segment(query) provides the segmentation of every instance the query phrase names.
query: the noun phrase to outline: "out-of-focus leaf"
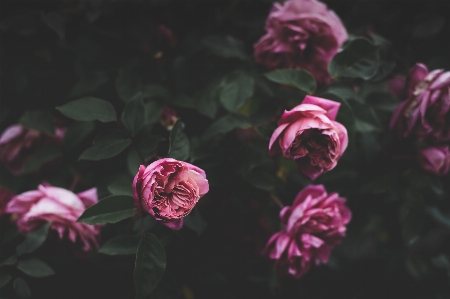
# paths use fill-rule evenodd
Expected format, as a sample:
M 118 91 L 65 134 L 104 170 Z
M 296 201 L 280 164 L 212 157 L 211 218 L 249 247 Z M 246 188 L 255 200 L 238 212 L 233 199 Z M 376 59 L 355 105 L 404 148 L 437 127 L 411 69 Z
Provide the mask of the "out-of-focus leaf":
M 375 159 L 377 155 L 380 151 L 381 150 L 381 146 L 379 140 L 377 140 L 376 135 L 377 134 L 365 133 L 360 135 L 360 142 L 362 146 L 363 152 L 365 159 L 368 164 L 372 163 Z
M 421 39 L 433 37 L 439 34 L 446 22 L 446 18 L 439 14 L 432 14 L 428 18 L 418 21 L 411 32 L 411 37 L 414 39 Z
M 134 279 L 136 294 L 136 299 L 142 299 L 149 295 L 158 284 L 162 277 L 166 266 L 166 255 L 164 249 L 157 238 L 152 234 L 143 232 L 139 243 L 136 258 L 134 273 Z
M 134 135 L 141 129 L 145 122 L 146 114 L 145 107 L 143 102 L 143 98 L 141 93 L 139 93 L 127 103 L 122 115 L 122 120 L 126 128 Z
M 436 206 L 432 206 L 427 208 L 427 211 L 432 218 L 435 222 L 444 227 L 448 229 L 450 229 L 450 215 L 446 215 L 441 212 Z
M 74 98 L 82 96 L 87 95 L 96 91 L 109 80 L 108 74 L 106 72 L 97 70 L 89 70 L 82 67 L 81 65 L 77 64 L 75 67 L 75 71 L 78 76 L 78 81 L 75 85 L 71 91 L 68 96 L 70 98 Z
M 203 233 L 207 226 L 207 224 L 200 215 L 199 212 L 194 210 L 194 211 L 190 213 L 190 214 L 183 218 L 184 223 L 183 221 L 184 226 L 195 231 L 199 237 L 202 233 Z
M 70 102 L 62 106 L 56 107 L 61 113 L 70 118 L 81 121 L 89 121 L 98 120 L 102 122 L 108 122 L 116 120 L 116 112 L 112 104 L 104 100 L 98 98 L 92 97 L 86 97 L 81 99 Z
M 32 111 L 28 111 L 20 118 L 19 123 L 28 128 L 36 130 L 52 136 L 55 135 L 55 126 L 53 120 L 53 116 L 51 112 L 46 110 L 34 110 Z
M 351 105 L 353 112 L 355 116 L 355 127 L 356 131 L 364 133 L 369 132 L 375 132 L 380 131 L 378 120 L 374 112 L 370 106 L 354 101 L 348 103 Z
M 119 154 L 124 150 L 131 144 L 131 140 L 122 131 L 114 130 L 106 131 L 99 134 L 99 135 L 94 141 L 93 146 L 85 150 L 81 155 L 79 159 L 82 160 L 92 160 L 96 161 L 110 158 L 115 156 Z
M 371 92 L 366 98 L 366 102 L 373 107 L 377 109 L 393 112 L 398 105 L 399 104 L 395 96 L 390 93 L 386 92 Z
M 116 195 L 122 195 L 133 196 L 132 183 L 133 178 L 128 179 L 124 178 L 123 178 L 116 180 L 107 187 L 108 190 L 111 194 Z
M 46 263 L 39 259 L 35 258 L 29 258 L 31 259 L 23 260 L 19 260 L 17 267 L 20 270 L 29 276 L 34 277 L 45 277 L 53 275 L 55 273 Z
M 158 122 L 160 118 L 161 114 L 163 110 L 163 105 L 158 102 L 154 101 L 150 101 L 150 102 L 144 104 L 145 118 L 145 124 L 153 124 Z
M 144 86 L 143 93 L 144 98 L 148 99 L 157 98 L 167 98 L 170 96 L 170 92 L 164 87 L 160 85 L 156 84 L 149 84 Z
M 64 136 L 64 145 L 67 150 L 72 150 L 83 141 L 84 141 L 86 137 L 90 135 L 93 131 L 95 127 L 95 123 L 93 121 L 85 122 L 80 122 L 76 121 L 69 126 Z
M 190 151 L 190 146 L 189 139 L 183 131 L 182 127 L 183 125 L 181 121 L 177 120 L 170 133 L 170 146 L 169 151 L 167 157 L 168 157 L 183 161 L 188 160 Z
M 20 255 L 33 252 L 35 250 L 41 246 L 44 242 L 47 236 L 49 228 L 51 224 L 52 223 L 48 222 L 43 225 L 39 228 L 35 230 L 28 233 L 25 239 L 22 243 L 17 246 L 16 251 L 18 255 Z
M 139 238 L 131 235 L 121 235 L 113 238 L 105 242 L 102 247 L 97 252 L 109 255 L 132 255 L 136 254 L 139 242 Z
M 137 172 L 141 164 L 145 164 L 141 159 L 141 158 L 138 151 L 134 148 L 133 148 L 128 152 L 126 162 L 127 160 L 127 165 L 129 172 L 133 175 L 135 175 Z
M 221 102 L 225 108 L 231 112 L 235 112 L 241 108 L 247 100 L 249 98 L 253 95 L 254 91 L 254 79 L 246 74 L 244 73 L 230 73 L 224 77 L 221 83 L 220 93 L 219 97 Z
M 194 98 L 184 95 L 177 95 L 173 97 L 167 99 L 167 102 L 171 105 L 178 107 L 187 108 L 194 108 L 195 110 L 197 102 L 195 104 Z
M 213 86 L 212 88 L 202 91 L 196 94 L 195 99 L 195 104 L 197 111 L 201 114 L 206 116 L 210 118 L 214 118 L 217 113 L 219 106 L 219 91 L 218 87 L 214 88 Z
M 118 76 L 115 82 L 116 89 L 119 96 L 124 102 L 127 102 L 133 98 L 137 94 L 143 91 L 142 82 L 141 78 L 132 71 L 131 67 L 127 66 L 119 70 Z
M 139 138 L 136 144 L 137 149 L 141 154 L 144 158 L 147 158 L 153 154 L 158 147 L 159 144 L 164 138 L 160 136 L 150 134 L 152 133 L 145 132 L 141 132 L 139 136 Z
M 124 195 L 112 195 L 101 200 L 96 204 L 88 208 L 84 212 L 79 218 L 76 222 L 83 222 L 89 224 L 114 223 L 124 219 L 132 216 L 136 214 L 136 210 L 134 206 L 134 201 L 133 197 Z
M 8 266 L 15 265 L 17 263 L 18 259 L 16 255 L 12 255 L 14 256 L 11 256 L 0 263 L 0 267 L 3 266 Z
M 316 88 L 316 82 L 314 78 L 311 74 L 304 70 L 283 69 L 279 69 L 265 74 L 265 76 L 270 80 L 277 83 L 297 88 L 306 92 L 310 94 L 313 94 Z
M 231 36 L 207 36 L 202 42 L 204 46 L 208 49 L 214 54 L 220 57 L 227 58 L 237 58 L 245 60 L 247 56 L 246 56 L 243 42 Z
M 246 128 L 252 125 L 249 119 L 243 115 L 237 114 L 229 114 L 214 122 L 206 131 L 203 136 L 203 140 L 207 140 L 217 135 L 227 133 L 236 128 Z
M 423 227 L 425 220 L 426 212 L 426 208 L 424 200 L 422 194 L 416 190 L 407 189 L 405 192 L 404 205 L 404 216 L 402 220 L 402 234 L 405 241 L 408 245 L 413 244 L 417 239 Z
M 13 286 L 16 294 L 17 294 L 19 298 L 23 299 L 27 299 L 31 298 L 31 292 L 27 282 L 21 278 L 19 277 L 17 277 L 14 281 Z
M 22 174 L 26 174 L 31 173 L 37 171 L 40 167 L 49 162 L 61 156 L 62 156 L 62 151 L 60 147 L 56 146 L 43 146 L 35 151 L 27 161 L 23 170 L 22 169 Z
M 334 78 L 338 77 L 355 78 L 360 78 L 367 80 L 373 77 L 377 70 L 379 62 L 379 53 L 378 48 L 365 38 L 356 38 L 347 43 L 341 52 L 337 53 L 329 63 L 328 68 L 330 75 Z
M 0 276 L 0 289 L 7 285 L 11 280 L 12 279 L 11 275 L 5 273 L 1 273 Z

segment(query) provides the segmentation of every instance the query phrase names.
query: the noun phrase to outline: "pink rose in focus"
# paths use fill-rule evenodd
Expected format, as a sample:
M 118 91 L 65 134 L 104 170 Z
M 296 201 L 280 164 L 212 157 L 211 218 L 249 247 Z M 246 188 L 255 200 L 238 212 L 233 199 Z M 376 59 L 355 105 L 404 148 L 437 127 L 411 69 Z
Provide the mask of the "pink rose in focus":
M 55 145 L 62 146 L 62 144 L 66 128 L 61 126 L 56 126 L 55 136 L 50 136 L 36 130 L 26 128 L 21 125 L 18 124 L 9 126 L 0 137 L 0 160 L 5 167 L 14 175 L 19 175 L 22 171 L 28 159 L 39 147 L 47 145 Z
M 98 202 L 96 187 L 77 194 L 65 189 L 42 184 L 38 186 L 38 190 L 25 192 L 14 197 L 7 205 L 6 212 L 17 215 L 17 224 L 20 231 L 24 233 L 34 230 L 47 222 L 52 222 L 50 229 L 56 231 L 61 239 L 67 239 L 76 244 L 80 244 L 82 252 L 88 252 L 99 247 L 98 239 L 100 232 L 100 226 L 76 222 L 85 209 Z
M 347 130 L 343 125 L 335 121 L 336 116 L 340 107 L 340 103 L 329 100 L 311 96 L 306 96 L 302 103 L 289 111 L 285 111 L 278 122 L 278 127 L 274 132 L 271 137 L 269 145 L 269 154 L 274 155 L 281 152 L 286 159 L 292 159 L 296 161 L 301 172 L 312 180 L 316 178 L 321 174 L 334 168 L 337 164 L 337 162 L 344 152 L 348 144 Z
M 177 114 L 175 110 L 167 106 L 165 106 L 161 114 L 160 118 L 160 122 L 162 126 L 166 127 L 169 131 L 171 130 L 178 119 Z
M 0 186 L 0 215 L 2 215 L 6 213 L 6 207 L 9 201 L 14 197 L 14 193 L 8 189 L 2 186 Z
M 438 146 L 436 147 L 430 147 L 418 150 L 417 158 L 420 166 L 424 171 L 428 172 L 437 176 L 442 176 L 448 173 L 450 169 L 450 152 L 448 146 Z
M 405 83 L 405 88 L 406 100 L 399 104 L 394 113 L 391 119 L 390 126 L 391 130 L 395 128 L 399 135 L 404 138 L 414 136 L 421 140 L 429 139 L 435 142 L 450 141 L 450 73 L 440 69 L 429 72 L 426 66 L 418 63 L 412 69 Z
M 346 226 L 349 222 L 351 218 L 351 212 L 345 205 L 345 199 L 338 196 L 337 193 L 328 194 L 322 185 L 309 185 L 298 194 L 292 205 L 284 207 L 280 212 L 280 218 L 282 226 L 282 230 L 273 235 L 269 240 L 264 250 L 264 254 L 270 258 L 275 260 L 275 268 L 278 273 L 285 276 L 289 275 L 298 278 L 304 275 L 310 268 L 312 264 L 316 265 L 327 262 L 333 246 L 340 243 L 346 232 Z
M 166 158 L 155 161 L 146 167 L 141 165 L 133 181 L 134 204 L 139 214 L 146 213 L 150 214 L 157 220 L 169 227 L 176 230 L 181 229 L 183 225 L 183 218 L 190 213 L 199 199 L 209 191 L 209 186 L 205 172 L 201 169 L 191 164 L 170 158 Z
M 326 84 L 331 80 L 328 70 L 328 63 L 337 52 L 339 48 L 347 39 L 347 33 L 345 28 L 338 16 L 324 4 L 318 1 L 312 0 L 289 0 L 284 3 L 275 3 L 270 13 L 266 22 L 265 28 L 267 32 L 254 46 L 254 55 L 256 61 L 271 70 L 279 68 L 298 69 L 304 69 L 311 73 L 315 78 L 319 85 Z

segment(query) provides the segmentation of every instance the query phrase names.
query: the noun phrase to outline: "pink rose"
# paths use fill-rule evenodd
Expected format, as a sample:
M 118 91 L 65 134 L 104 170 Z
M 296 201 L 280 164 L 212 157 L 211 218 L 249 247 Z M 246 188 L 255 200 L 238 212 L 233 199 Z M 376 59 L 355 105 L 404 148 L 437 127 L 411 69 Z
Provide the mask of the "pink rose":
M 175 110 L 167 106 L 165 106 L 161 114 L 160 118 L 160 122 L 162 126 L 166 127 L 169 131 L 171 130 L 178 119 L 177 114 Z
M 448 146 L 438 146 L 436 147 L 430 147 L 418 150 L 418 154 L 417 157 L 420 167 L 425 171 L 438 176 L 442 176 L 448 173 L 450 169 L 450 152 Z
M 0 215 L 2 215 L 6 213 L 6 207 L 9 201 L 14 197 L 14 193 L 8 189 L 2 186 L 0 186 Z
M 274 155 L 281 151 L 286 159 L 295 159 L 301 172 L 312 180 L 316 178 L 321 174 L 334 168 L 337 164 L 337 162 L 344 152 L 348 144 L 347 130 L 343 125 L 335 121 L 336 116 L 340 107 L 340 103 L 329 100 L 311 96 L 306 96 L 302 103 L 289 111 L 285 111 L 278 122 L 278 127 L 274 132 L 271 137 L 269 145 L 269 154 Z
M 21 125 L 18 124 L 9 126 L 0 137 L 0 160 L 5 167 L 14 175 L 19 175 L 22 171 L 29 157 L 40 147 L 46 145 L 52 145 L 54 144 L 62 146 L 63 139 L 66 129 L 65 127 L 59 126 L 56 127 L 55 136 L 50 136 L 36 130 L 26 128 Z
M 209 191 L 209 186 L 205 172 L 201 169 L 191 164 L 170 158 L 166 158 L 155 161 L 145 168 L 142 164 L 133 181 L 134 204 L 139 214 L 145 212 L 151 215 L 157 220 L 169 227 L 178 230 L 183 226 L 183 218 L 190 213 L 199 199 Z
M 391 129 L 395 128 L 401 137 L 415 136 L 420 140 L 430 139 L 435 142 L 450 141 L 450 73 L 440 69 L 429 72 L 426 66 L 418 63 L 412 69 L 406 81 L 406 100 L 399 104 L 391 119 L 390 125 Z
M 270 13 L 266 22 L 265 28 L 267 32 L 254 46 L 254 54 L 256 61 L 271 70 L 279 68 L 298 69 L 304 69 L 311 73 L 315 78 L 319 85 L 329 82 L 331 78 L 328 72 L 328 63 L 337 52 L 339 48 L 346 40 L 348 36 L 345 28 L 338 16 L 324 4 L 318 1 L 312 0 L 290 0 L 283 3 L 275 3 Z
M 43 224 L 47 222 L 52 222 L 50 228 L 58 233 L 60 239 L 68 239 L 73 243 L 77 243 L 81 244 L 83 252 L 89 252 L 90 250 L 99 248 L 99 244 L 98 239 L 100 231 L 100 226 L 76 222 L 86 208 L 98 202 L 96 187 L 77 194 L 65 189 L 42 184 L 38 186 L 38 190 L 28 191 L 13 197 L 11 201 L 7 204 L 6 212 L 16 215 L 18 227 L 20 231 L 25 233 L 36 229 Z
M 264 254 L 270 258 L 275 260 L 275 268 L 278 273 L 282 275 L 288 275 L 298 278 L 304 275 L 310 268 L 313 263 L 317 265 L 321 263 L 326 263 L 329 257 L 332 247 L 340 242 L 345 235 L 347 225 L 351 218 L 351 212 L 345 205 L 345 199 L 338 196 L 337 192 L 328 195 L 323 185 L 309 185 L 298 194 L 292 205 L 284 207 L 280 212 L 280 217 L 282 226 L 282 230 L 273 235 L 269 240 L 264 250 Z

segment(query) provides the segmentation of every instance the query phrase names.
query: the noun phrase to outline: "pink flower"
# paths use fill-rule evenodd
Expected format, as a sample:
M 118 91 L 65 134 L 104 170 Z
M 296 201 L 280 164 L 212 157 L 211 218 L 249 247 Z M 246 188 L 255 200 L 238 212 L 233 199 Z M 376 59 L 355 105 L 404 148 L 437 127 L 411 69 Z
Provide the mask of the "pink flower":
M 0 215 L 2 215 L 6 213 L 6 207 L 9 201 L 14 197 L 14 193 L 8 189 L 2 186 L 0 186 Z
M 338 196 L 337 192 L 328 195 L 323 185 L 310 185 L 299 193 L 291 206 L 286 206 L 281 210 L 280 215 L 282 230 L 273 235 L 269 240 L 264 250 L 264 254 L 270 258 L 275 260 L 275 269 L 281 275 L 288 275 L 298 278 L 304 275 L 310 268 L 312 264 L 317 265 L 328 261 L 332 247 L 340 242 L 345 235 L 347 225 L 351 218 L 351 212 L 345 205 L 345 199 Z
M 325 99 L 311 96 L 306 96 L 302 103 L 289 111 L 285 111 L 278 122 L 278 127 L 274 132 L 271 137 L 269 145 L 269 154 L 274 155 L 281 152 L 286 159 L 295 159 L 301 172 L 312 180 L 316 178 L 321 174 L 334 168 L 337 164 L 337 162 L 344 152 L 348 144 L 347 130 L 343 125 L 335 121 L 336 116 L 340 107 L 340 103 Z
M 166 158 L 155 161 L 145 168 L 142 164 L 133 181 L 133 190 L 135 201 L 135 206 L 139 214 L 145 212 L 151 215 L 157 220 L 169 227 L 178 230 L 183 226 L 183 218 L 190 213 L 199 199 L 209 191 L 209 186 L 205 172 L 201 169 L 191 164 L 170 158 Z
M 450 73 L 440 69 L 429 72 L 426 66 L 418 63 L 412 69 L 406 81 L 406 100 L 399 104 L 391 119 L 390 125 L 391 129 L 395 128 L 400 136 L 404 138 L 410 136 L 414 136 L 421 140 L 429 139 L 435 142 L 450 141 Z
M 162 126 L 166 127 L 169 131 L 171 130 L 178 119 L 177 114 L 175 110 L 167 106 L 165 106 L 161 114 L 160 118 L 160 122 Z
M 348 36 L 345 28 L 338 16 L 324 4 L 318 1 L 312 0 L 289 0 L 284 3 L 275 3 L 270 13 L 266 22 L 265 28 L 267 32 L 254 46 L 254 54 L 256 61 L 271 70 L 279 68 L 298 69 L 304 69 L 311 73 L 319 84 L 328 83 L 331 79 L 328 72 L 328 63 L 337 52 L 339 48 L 346 40 Z
M 417 157 L 420 167 L 425 171 L 438 176 L 442 176 L 448 173 L 450 169 L 450 152 L 448 146 L 438 146 L 436 147 L 430 147 L 418 150 L 418 154 Z
M 6 212 L 16 215 L 18 227 L 20 231 L 25 233 L 36 229 L 43 224 L 47 222 L 52 222 L 50 228 L 58 233 L 60 239 L 67 239 L 76 244 L 81 244 L 81 250 L 84 252 L 99 248 L 98 238 L 100 231 L 100 226 L 76 222 L 86 208 L 98 202 L 96 187 L 77 194 L 65 189 L 42 184 L 38 186 L 38 190 L 28 191 L 14 197 L 7 205 Z
M 62 146 L 62 143 L 66 128 L 61 126 L 56 126 L 55 136 L 50 136 L 35 130 L 26 128 L 21 125 L 18 124 L 9 126 L 0 137 L 0 160 L 5 167 L 14 175 L 19 175 L 22 171 L 29 157 L 40 147 L 46 145 L 58 145 Z

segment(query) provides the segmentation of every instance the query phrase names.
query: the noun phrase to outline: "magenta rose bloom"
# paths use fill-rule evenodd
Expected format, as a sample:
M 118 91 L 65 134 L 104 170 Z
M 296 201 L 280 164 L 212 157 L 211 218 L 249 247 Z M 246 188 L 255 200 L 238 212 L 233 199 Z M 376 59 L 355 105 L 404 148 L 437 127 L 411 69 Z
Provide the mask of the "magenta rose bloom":
M 279 68 L 296 69 L 304 69 L 311 73 L 319 84 L 327 83 L 331 80 L 328 70 L 328 63 L 337 52 L 339 48 L 347 39 L 347 33 L 345 28 L 338 16 L 324 4 L 318 1 L 312 0 L 290 0 L 283 3 L 275 3 L 270 13 L 266 22 L 265 28 L 267 32 L 254 46 L 254 55 L 256 61 L 271 70 Z
M 58 145 L 62 146 L 63 139 L 66 129 L 65 127 L 57 126 L 55 132 L 55 136 L 50 136 L 36 130 L 26 128 L 21 125 L 18 124 L 9 126 L 0 137 L 0 160 L 5 167 L 14 175 L 19 175 L 22 171 L 29 157 L 40 147 L 46 145 Z
M 406 100 L 399 104 L 394 113 L 391 119 L 390 125 L 391 129 L 396 129 L 399 135 L 403 138 L 413 136 L 421 140 L 429 139 L 435 142 L 444 142 L 450 140 L 450 73 L 440 69 L 429 72 L 426 66 L 418 63 L 414 66 L 405 82 Z
M 286 159 L 292 159 L 296 161 L 301 172 L 312 180 L 316 178 L 321 174 L 334 168 L 337 164 L 337 162 L 344 152 L 348 144 L 347 130 L 343 125 L 335 121 L 336 116 L 340 107 L 340 103 L 329 100 L 311 96 L 306 96 L 302 103 L 289 111 L 285 111 L 278 122 L 278 127 L 274 132 L 271 137 L 269 145 L 269 154 L 274 155 L 281 152 Z
M 85 209 L 98 202 L 96 187 L 77 194 L 65 189 L 42 184 L 38 186 L 38 190 L 28 191 L 13 197 L 7 206 L 6 213 L 16 214 L 12 219 L 16 219 L 17 225 L 20 231 L 26 233 L 36 229 L 47 222 L 51 222 L 50 229 L 56 231 L 61 239 L 67 239 L 80 246 L 83 252 L 88 252 L 99 247 L 99 240 L 100 226 L 76 222 Z
M 437 146 L 435 147 L 430 147 L 418 150 L 417 158 L 420 166 L 424 171 L 428 172 L 437 176 L 442 176 L 448 173 L 450 169 L 450 152 L 448 146 Z
M 2 215 L 6 213 L 6 207 L 9 201 L 14 197 L 14 193 L 8 189 L 2 186 L 0 186 L 0 215 Z
M 351 218 L 351 212 L 345 204 L 346 199 L 339 197 L 337 193 L 328 194 L 322 185 L 309 185 L 298 194 L 292 205 L 284 207 L 280 212 L 280 217 L 282 230 L 273 235 L 269 240 L 264 250 L 264 254 L 275 261 L 275 268 L 278 273 L 283 276 L 291 276 L 298 278 L 304 275 L 310 268 L 312 264 L 317 265 L 328 261 L 332 247 L 340 242 L 345 235 L 347 225 Z
M 146 167 L 141 165 L 138 172 L 135 177 L 133 183 L 134 203 L 137 210 L 140 215 L 144 212 L 150 214 L 158 221 L 173 229 L 181 229 L 183 225 L 183 218 L 190 213 L 199 199 L 209 191 L 209 186 L 205 172 L 201 169 L 191 164 L 170 158 L 166 158 L 155 161 Z

